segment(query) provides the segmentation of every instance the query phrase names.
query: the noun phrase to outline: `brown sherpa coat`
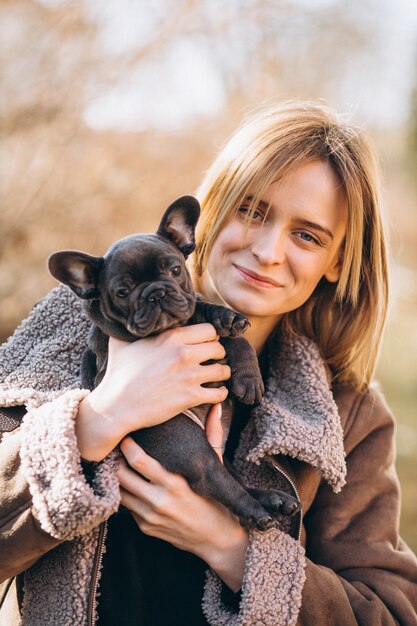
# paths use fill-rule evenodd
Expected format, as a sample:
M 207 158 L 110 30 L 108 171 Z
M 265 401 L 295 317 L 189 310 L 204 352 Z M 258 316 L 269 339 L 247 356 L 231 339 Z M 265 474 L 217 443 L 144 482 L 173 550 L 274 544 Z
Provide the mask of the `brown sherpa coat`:
M 209 570 L 202 603 L 208 622 L 214 626 L 338 626 L 417 625 L 417 559 L 398 537 L 399 491 L 394 467 L 393 420 L 379 392 L 355 393 L 348 385 L 331 388 L 316 346 L 305 339 L 272 344 L 265 398 L 244 429 L 234 462 L 241 474 L 251 486 L 267 488 L 279 485 L 299 494 L 303 505 L 303 526 L 299 516 L 290 529 L 275 528 L 263 533 L 251 532 L 239 610 L 236 614 L 222 602 L 221 580 Z M 105 533 L 105 521 L 119 506 L 119 492 L 111 456 L 98 465 L 93 479 L 87 482 L 82 471 L 74 433 L 74 421 L 79 403 L 86 393 L 78 388 L 79 365 L 88 326 L 77 298 L 66 287 L 58 287 L 39 303 L 0 351 L 1 380 L 0 403 L 0 425 L 4 432 L 0 446 L 0 580 L 5 581 L 0 599 L 0 626 L 80 626 L 94 623 L 97 586 Z M 21 425 L 19 408 L 23 405 L 28 409 Z

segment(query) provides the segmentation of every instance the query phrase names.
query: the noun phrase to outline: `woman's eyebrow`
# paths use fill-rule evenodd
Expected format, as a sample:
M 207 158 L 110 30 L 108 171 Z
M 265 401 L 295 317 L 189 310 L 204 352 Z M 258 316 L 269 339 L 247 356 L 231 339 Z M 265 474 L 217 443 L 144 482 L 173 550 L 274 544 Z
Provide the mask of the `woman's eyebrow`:
M 306 227 L 312 228 L 325 234 L 332 240 L 334 240 L 334 236 L 332 232 L 327 228 L 321 225 L 301 217 L 296 217 L 292 220 Z M 268 209 L 273 206 L 261 198 L 258 203 L 258 206 L 264 209 Z M 246 197 L 246 201 L 252 202 L 254 198 L 253 194 Z
M 263 208 L 267 208 L 270 206 L 268 202 L 262 199 L 257 199 L 257 205 Z M 254 201 L 255 200 L 255 196 L 251 194 L 250 194 L 245 197 L 244 202 L 248 202 L 250 203 Z
M 293 220 L 305 226 L 319 231 L 324 233 L 325 234 L 333 240 L 334 240 L 334 236 L 332 232 L 327 228 L 319 224 L 310 221 L 303 218 L 296 218 Z

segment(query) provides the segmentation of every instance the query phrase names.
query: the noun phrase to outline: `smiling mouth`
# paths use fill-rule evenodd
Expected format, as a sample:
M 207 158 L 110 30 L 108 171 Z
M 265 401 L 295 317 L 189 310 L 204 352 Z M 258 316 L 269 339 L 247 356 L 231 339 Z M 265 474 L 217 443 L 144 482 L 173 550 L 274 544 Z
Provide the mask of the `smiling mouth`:
M 259 287 L 269 289 L 278 288 L 283 286 L 272 279 L 265 277 L 259 275 L 251 271 L 236 264 L 233 264 L 233 266 L 237 271 L 242 278 L 249 284 Z

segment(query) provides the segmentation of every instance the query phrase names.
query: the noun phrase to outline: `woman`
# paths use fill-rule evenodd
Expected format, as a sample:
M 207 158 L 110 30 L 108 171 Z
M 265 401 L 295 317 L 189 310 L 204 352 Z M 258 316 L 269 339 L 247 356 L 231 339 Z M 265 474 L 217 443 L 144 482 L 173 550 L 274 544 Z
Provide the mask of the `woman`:
M 0 570 L 3 579 L 16 576 L 15 583 L 6 585 L 3 623 L 48 624 L 133 624 L 350 625 L 416 624 L 417 568 L 415 557 L 398 537 L 399 492 L 394 466 L 393 420 L 379 392 L 370 388 L 388 304 L 386 256 L 373 155 L 361 133 L 340 123 L 327 109 L 308 103 L 283 105 L 254 116 L 233 136 L 207 173 L 198 194 L 203 208 L 194 266 L 196 285 L 210 300 L 228 305 L 247 315 L 252 325 L 246 336 L 258 352 L 266 386 L 265 398 L 249 414 L 237 406 L 226 453 L 244 480 L 256 488 L 283 488 L 301 499 L 304 514 L 265 532 L 246 532 L 223 506 L 195 495 L 181 477 L 168 473 L 127 436 L 130 431 L 159 423 L 185 409 L 207 401 L 215 405 L 225 399 L 227 390 L 201 387 L 202 382 L 227 380 L 228 366 L 200 364 L 224 356 L 212 326 L 206 324 L 174 330 L 131 344 L 110 340 L 108 373 L 92 393 L 77 389 L 77 374 L 87 326 L 75 297 L 62 286 L 47 296 L 2 348 L 3 386 L 0 400 L 3 410 L 2 470 L 3 484 Z M 206 432 L 215 449 L 222 440 L 218 406 L 213 407 Z M 114 472 L 116 463 L 111 452 L 120 441 L 124 459 Z M 122 503 L 131 514 L 111 515 L 119 506 L 119 483 Z M 27 412 L 19 429 L 19 423 L 23 404 Z

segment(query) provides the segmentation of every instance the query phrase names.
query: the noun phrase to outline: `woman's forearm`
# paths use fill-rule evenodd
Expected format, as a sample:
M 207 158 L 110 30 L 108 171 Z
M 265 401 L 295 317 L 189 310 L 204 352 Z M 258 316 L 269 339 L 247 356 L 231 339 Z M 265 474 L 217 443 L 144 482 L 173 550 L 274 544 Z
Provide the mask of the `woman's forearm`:
M 214 404 L 224 401 L 228 392 L 226 387 L 204 387 L 205 382 L 220 382 L 230 378 L 230 368 L 226 365 L 218 363 L 203 365 L 207 360 L 216 360 L 224 357 L 224 347 L 218 342 L 215 328 L 208 323 L 169 330 L 155 337 L 148 337 L 132 343 L 123 342 L 110 338 L 107 371 L 102 381 L 81 404 L 76 423 L 76 433 L 81 456 L 87 460 L 100 461 L 130 432 L 162 423 L 188 408 L 206 403 Z

